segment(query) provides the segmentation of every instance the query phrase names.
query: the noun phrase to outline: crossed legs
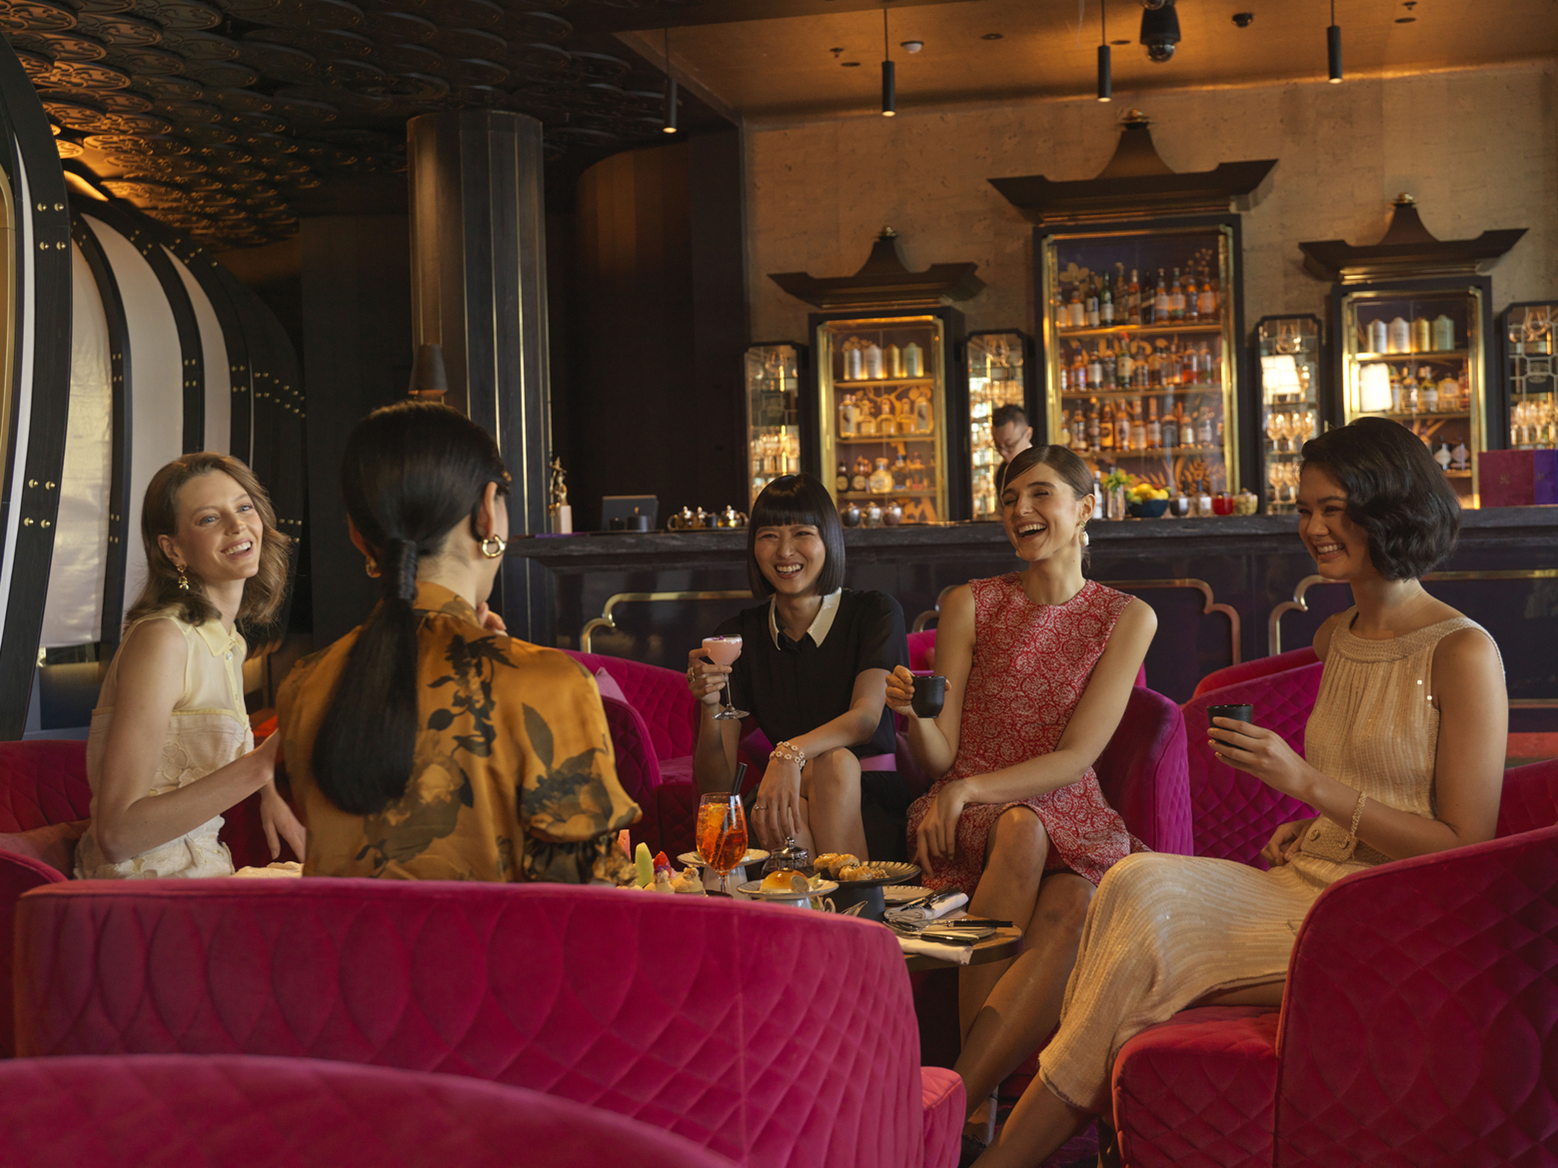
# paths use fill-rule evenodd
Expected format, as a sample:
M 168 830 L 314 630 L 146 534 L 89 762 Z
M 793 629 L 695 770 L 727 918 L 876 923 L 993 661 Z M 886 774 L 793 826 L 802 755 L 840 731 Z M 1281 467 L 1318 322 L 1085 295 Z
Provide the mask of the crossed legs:
M 848 853 L 863 859 L 867 858 L 867 845 L 861 812 L 861 772 L 858 758 L 849 750 L 840 748 L 828 751 L 808 761 L 802 771 L 801 795 L 802 805 L 802 836 L 796 840 L 814 856 L 827 852 Z

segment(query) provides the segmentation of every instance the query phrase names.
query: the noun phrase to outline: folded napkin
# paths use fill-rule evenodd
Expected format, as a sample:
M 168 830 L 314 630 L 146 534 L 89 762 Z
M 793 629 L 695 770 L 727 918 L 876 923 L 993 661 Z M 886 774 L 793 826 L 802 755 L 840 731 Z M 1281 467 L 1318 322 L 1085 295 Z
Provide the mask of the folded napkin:
M 927 901 L 913 906 L 887 909 L 884 915 L 888 921 L 899 924 L 919 923 L 938 919 L 968 903 L 968 896 L 960 890 L 950 889 L 938 893 Z
M 898 934 L 897 938 L 905 955 L 921 955 L 958 965 L 969 964 L 974 946 L 938 943 Z

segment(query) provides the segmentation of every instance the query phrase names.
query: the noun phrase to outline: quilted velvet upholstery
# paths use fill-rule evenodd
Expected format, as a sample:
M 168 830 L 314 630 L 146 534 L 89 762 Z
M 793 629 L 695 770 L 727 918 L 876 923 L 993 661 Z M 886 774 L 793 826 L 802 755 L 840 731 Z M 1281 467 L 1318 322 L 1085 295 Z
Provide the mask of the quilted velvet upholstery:
M 1552 826 L 1558 822 L 1558 758 L 1505 771 L 1496 835 L 1500 838 L 1518 833 Z
M 603 695 L 602 699 L 614 751 L 617 776 L 624 790 L 643 810 L 643 817 L 629 829 L 633 843 L 657 839 L 654 792 L 661 782 L 661 768 L 654 749 L 651 733 L 638 711 L 628 703 Z
M 1198 684 L 1192 695 L 1192 700 L 1206 692 L 1315 663 L 1319 660 L 1311 645 L 1277 654 L 1244 662 L 1208 673 Z
M 1113 1101 L 1123 1160 L 1133 1168 L 1265 1168 L 1271 1163 L 1272 1119 L 1277 1069 L 1276 1042 L 1279 1013 L 1275 1010 L 1247 1007 L 1208 1007 L 1183 1012 L 1167 1023 L 1149 1028 L 1128 1041 L 1116 1059 L 1113 1082 Z
M 29 892 L 18 905 L 17 995 L 18 1049 L 28 1054 L 245 1053 L 313 1057 L 461 1074 L 546 1091 L 666 1128 L 747 1166 L 949 1165 L 925 1156 L 924 1090 L 905 965 L 892 935 L 866 922 L 778 907 L 587 888 L 315 879 L 311 881 L 78 882 Z
M 1094 766 L 1102 791 L 1112 806 L 1118 810 L 1134 834 L 1155 851 L 1190 855 L 1192 842 L 1184 716 L 1177 705 L 1166 697 L 1139 685 L 1132 691 L 1120 725 Z
M 627 702 L 636 709 L 648 729 L 657 759 L 662 760 L 691 755 L 696 741 L 697 721 L 696 703 L 688 689 L 685 673 L 617 657 L 568 650 L 569 655 L 584 664 L 592 674 L 603 667 L 619 685 Z
M 1217 760 L 1207 743 L 1208 705 L 1247 703 L 1255 705 L 1255 723 L 1278 732 L 1298 754 L 1303 755 L 1305 729 L 1318 690 L 1322 666 L 1318 662 L 1202 693 L 1183 707 L 1188 748 L 1188 775 L 1194 837 L 1194 854 L 1229 859 L 1265 868 L 1258 855 L 1278 825 L 1314 814 L 1300 801 L 1276 792 L 1262 782 Z
M 232 1056 L 201 1057 L 165 1055 L 17 1060 L 0 1067 L 0 1129 L 6 1133 L 0 1163 L 10 1168 L 186 1168 L 197 1167 L 333 1168 L 353 1164 L 400 1168 L 509 1168 L 518 1163 L 534 1168 L 730 1168 L 730 1161 L 666 1132 L 571 1101 L 510 1087 L 444 1076 L 304 1060 Z
M 86 741 L 37 739 L 33 740 L 0 743 L 0 832 L 18 832 L 86 818 L 90 812 L 90 790 L 86 775 Z
M 0 851 L 0 1002 L 9 1003 L 12 999 L 12 964 L 10 960 L 16 907 L 19 898 L 31 889 L 65 881 L 66 876 L 41 860 Z M 10 1009 L 0 1011 L 0 1058 L 10 1058 L 14 1053 L 14 1020 Z
M 1290 968 L 1279 1050 L 1274 1163 L 1278 1167 L 1318 1164 L 1378 1168 L 1470 1168 L 1558 1162 L 1558 843 L 1558 828 L 1549 827 L 1478 845 L 1400 862 L 1345 878 L 1323 892 L 1300 930 Z
M 960 1151 L 960 1141 L 966 1110 L 965 1088 L 961 1077 L 947 1068 L 926 1066 L 921 1068 L 921 1094 L 925 1156 L 925 1164 L 956 1164 Z

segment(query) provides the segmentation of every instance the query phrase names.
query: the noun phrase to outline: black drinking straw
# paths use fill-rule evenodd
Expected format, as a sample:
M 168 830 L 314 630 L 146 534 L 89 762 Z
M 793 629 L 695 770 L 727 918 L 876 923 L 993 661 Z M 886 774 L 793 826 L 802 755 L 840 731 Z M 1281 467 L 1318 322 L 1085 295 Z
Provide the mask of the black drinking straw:
M 734 797 L 739 795 L 743 780 L 748 767 L 746 763 L 739 763 L 736 770 L 732 786 L 729 794 Z

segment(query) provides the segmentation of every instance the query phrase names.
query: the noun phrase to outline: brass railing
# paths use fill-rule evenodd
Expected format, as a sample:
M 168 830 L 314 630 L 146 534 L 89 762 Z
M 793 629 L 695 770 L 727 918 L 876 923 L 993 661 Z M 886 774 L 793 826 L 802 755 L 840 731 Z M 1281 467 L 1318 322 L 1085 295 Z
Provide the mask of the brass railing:
M 616 630 L 613 612 L 614 608 L 621 603 L 725 600 L 740 599 L 753 600 L 751 590 L 701 590 L 696 591 L 640 592 L 617 593 L 609 597 L 604 606 L 600 617 L 593 618 L 585 623 L 580 633 L 580 649 L 584 652 L 591 652 L 592 635 L 599 630 Z

